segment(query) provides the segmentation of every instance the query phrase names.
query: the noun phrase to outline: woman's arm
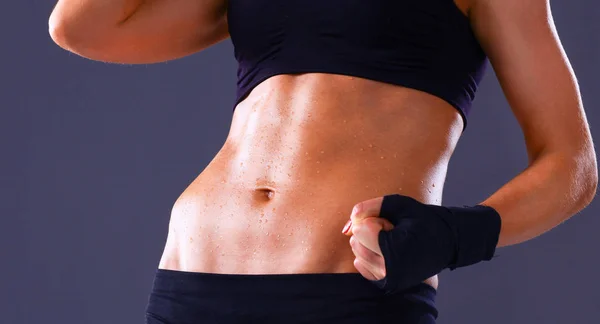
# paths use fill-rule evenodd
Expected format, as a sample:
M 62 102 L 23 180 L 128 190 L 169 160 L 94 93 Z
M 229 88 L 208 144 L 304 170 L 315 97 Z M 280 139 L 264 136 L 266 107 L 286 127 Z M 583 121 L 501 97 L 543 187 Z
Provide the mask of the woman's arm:
M 509 102 L 523 130 L 530 159 L 527 169 L 478 206 L 450 207 L 424 204 L 408 196 L 393 194 L 364 201 L 354 206 L 348 222 L 342 232 L 351 237 L 349 242 L 355 256 L 354 265 L 361 274 L 386 292 L 393 293 L 407 289 L 447 268 L 454 269 L 492 259 L 496 247 L 520 243 L 546 232 L 589 204 L 595 194 L 598 180 L 596 158 L 576 79 L 557 35 L 547 0 L 470 0 L 478 3 L 471 5 L 470 16 L 474 30 L 490 59 Z
M 569 218 L 590 203 L 595 194 L 598 180 L 596 156 L 581 100 L 577 81 L 555 29 L 548 0 L 474 0 L 470 13 L 472 26 L 491 62 L 510 105 L 523 130 L 530 162 L 526 169 L 481 204 L 495 208 L 503 218 L 498 246 L 512 245 L 531 239 L 549 230 Z
M 50 34 L 56 43 L 67 50 L 91 59 L 109 62 L 124 63 L 151 63 L 175 59 L 196 52 L 228 37 L 226 17 L 226 0 L 60 0 L 50 16 L 49 25 Z

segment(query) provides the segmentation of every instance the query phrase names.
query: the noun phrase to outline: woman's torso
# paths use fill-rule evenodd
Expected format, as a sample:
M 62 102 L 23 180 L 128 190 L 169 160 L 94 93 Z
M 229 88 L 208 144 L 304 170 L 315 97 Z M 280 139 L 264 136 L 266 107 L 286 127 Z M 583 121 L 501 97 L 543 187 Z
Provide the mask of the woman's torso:
M 354 257 L 347 238 L 340 232 L 356 202 L 393 193 L 408 195 L 428 204 L 440 204 L 448 162 L 463 128 L 461 116 L 450 104 L 430 94 L 389 84 L 341 75 L 311 73 L 298 75 L 279 75 L 264 81 L 236 108 L 228 136 L 222 148 L 210 163 L 177 200 L 172 211 L 167 242 L 159 268 L 198 272 L 262 274 L 291 273 L 334 273 L 357 272 L 353 265 Z M 437 286 L 435 277 L 427 282 Z

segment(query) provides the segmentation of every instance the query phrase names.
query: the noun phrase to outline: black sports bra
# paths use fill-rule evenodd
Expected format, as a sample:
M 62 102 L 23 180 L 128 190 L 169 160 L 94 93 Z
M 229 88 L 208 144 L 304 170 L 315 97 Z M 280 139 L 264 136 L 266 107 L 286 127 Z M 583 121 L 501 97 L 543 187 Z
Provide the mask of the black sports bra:
M 457 109 L 463 118 L 465 127 L 472 102 L 487 65 L 487 58 L 474 35 L 468 19 L 452 0 L 229 0 L 228 16 L 229 30 L 238 64 L 237 98 L 236 105 L 245 98 L 255 86 L 274 75 L 316 72 L 349 75 L 398 85 L 423 91 L 443 99 Z

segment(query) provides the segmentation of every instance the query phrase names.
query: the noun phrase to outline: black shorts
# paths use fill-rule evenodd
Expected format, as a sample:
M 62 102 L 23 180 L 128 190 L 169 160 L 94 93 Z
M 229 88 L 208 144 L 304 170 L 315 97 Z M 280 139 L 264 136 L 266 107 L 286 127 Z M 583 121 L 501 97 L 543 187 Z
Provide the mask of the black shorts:
M 156 275 L 146 314 L 146 324 L 221 324 L 254 323 L 269 324 L 273 323 L 308 324 L 332 323 L 347 324 L 401 324 L 434 324 L 437 317 L 435 302 L 436 290 L 427 284 L 420 284 L 400 294 L 386 295 L 374 285 L 359 274 L 350 273 L 340 274 L 290 274 L 258 275 L 218 274 L 186 272 L 158 269 Z

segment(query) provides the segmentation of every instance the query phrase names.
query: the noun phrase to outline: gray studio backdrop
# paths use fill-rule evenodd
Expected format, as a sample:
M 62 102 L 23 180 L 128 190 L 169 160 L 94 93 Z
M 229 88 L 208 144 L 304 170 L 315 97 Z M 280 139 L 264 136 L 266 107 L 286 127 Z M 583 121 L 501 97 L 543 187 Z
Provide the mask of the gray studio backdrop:
M 171 206 L 182 190 L 202 171 L 222 144 L 228 131 L 234 97 L 236 68 L 229 40 L 191 57 L 163 64 L 139 66 L 110 65 L 82 59 L 55 46 L 47 34 L 47 19 L 55 1 L 12 1 L 3 4 L 0 34 L 2 38 L 0 54 L 0 324 L 127 324 L 143 322 L 145 305 L 165 240 Z M 495 261 L 442 275 L 439 295 L 440 323 L 486 324 L 527 323 L 591 324 L 600 322 L 599 255 L 600 206 L 597 201 L 585 211 L 545 236 L 518 246 L 501 249 Z M 444 196 L 445 204 L 470 204 L 480 201 L 527 166 L 526 152 L 521 134 L 491 69 L 480 90 L 470 124 L 451 163 Z M 599 44 L 600 2 L 588 1 L 554 1 L 553 8 L 560 35 L 577 73 L 595 139 L 600 142 Z

